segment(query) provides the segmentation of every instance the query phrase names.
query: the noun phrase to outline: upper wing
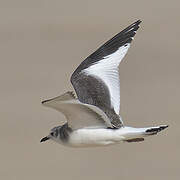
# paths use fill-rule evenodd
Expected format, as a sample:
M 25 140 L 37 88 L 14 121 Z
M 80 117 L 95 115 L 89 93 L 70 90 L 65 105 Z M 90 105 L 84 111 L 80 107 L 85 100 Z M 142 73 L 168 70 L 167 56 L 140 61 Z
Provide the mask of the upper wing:
M 79 101 L 79 100 L 75 98 L 72 92 L 66 92 L 66 93 L 62 95 L 52 99 L 48 100 L 42 102 L 42 104 L 48 107 L 50 107 L 57 110 L 61 112 L 66 116 L 68 123 L 68 124 L 72 129 L 76 129 L 86 127 L 95 127 L 99 126 L 104 127 L 112 127 L 111 124 L 111 123 L 104 112 L 98 108 L 92 105 L 84 104 L 80 102 Z
M 116 127 L 122 126 L 122 122 L 119 117 L 120 107 L 120 89 L 119 70 L 118 66 L 123 58 L 127 52 L 129 47 L 132 40 L 135 35 L 141 21 L 138 20 L 119 33 L 108 41 L 92 54 L 83 61 L 74 72 L 71 77 L 71 82 L 75 90 L 79 100 L 84 103 L 91 104 L 96 106 L 103 110 L 110 119 L 112 124 Z

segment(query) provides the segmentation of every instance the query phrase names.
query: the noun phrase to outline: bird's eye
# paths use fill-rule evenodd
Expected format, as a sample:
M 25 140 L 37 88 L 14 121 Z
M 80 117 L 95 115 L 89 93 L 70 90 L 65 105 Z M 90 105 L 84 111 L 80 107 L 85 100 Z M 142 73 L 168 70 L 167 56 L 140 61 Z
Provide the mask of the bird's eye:
M 52 132 L 49 134 L 52 136 L 55 134 Z

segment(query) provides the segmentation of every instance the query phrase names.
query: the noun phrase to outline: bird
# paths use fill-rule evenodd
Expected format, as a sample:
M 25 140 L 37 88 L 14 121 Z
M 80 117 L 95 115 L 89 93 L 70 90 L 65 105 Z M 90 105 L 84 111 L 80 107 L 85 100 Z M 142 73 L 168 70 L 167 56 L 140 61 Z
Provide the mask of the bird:
M 163 125 L 140 128 L 125 126 L 120 113 L 120 88 L 119 65 L 126 54 L 135 35 L 140 26 L 141 20 L 137 20 L 112 38 L 100 47 L 83 61 L 81 63 L 73 73 L 70 79 L 71 83 L 74 87 L 75 93 L 72 91 L 68 91 L 59 96 L 42 102 L 44 106 L 52 108 L 62 113 L 67 120 L 64 124 L 51 129 L 49 134 L 40 140 L 40 142 L 44 142 L 48 140 L 51 140 L 68 147 L 87 147 L 106 146 L 120 143 L 121 142 L 139 142 L 144 141 L 145 138 L 158 133 L 168 127 L 168 125 Z

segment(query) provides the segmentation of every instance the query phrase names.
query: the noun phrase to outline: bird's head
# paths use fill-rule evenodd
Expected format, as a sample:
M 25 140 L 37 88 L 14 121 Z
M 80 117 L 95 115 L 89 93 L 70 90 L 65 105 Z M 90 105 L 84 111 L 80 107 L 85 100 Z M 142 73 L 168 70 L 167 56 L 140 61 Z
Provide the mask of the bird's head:
M 60 128 L 63 126 L 58 126 L 53 128 L 52 128 L 48 136 L 43 137 L 40 141 L 40 142 L 44 142 L 50 139 L 55 139 L 59 136 L 60 130 Z

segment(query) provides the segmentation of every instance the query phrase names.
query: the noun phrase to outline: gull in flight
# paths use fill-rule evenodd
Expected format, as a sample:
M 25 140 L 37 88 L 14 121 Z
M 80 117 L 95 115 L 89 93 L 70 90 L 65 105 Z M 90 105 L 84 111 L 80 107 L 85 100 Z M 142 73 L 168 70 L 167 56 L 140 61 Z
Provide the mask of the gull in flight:
M 155 135 L 169 126 L 163 125 L 153 127 L 139 128 L 129 127 L 125 126 L 120 115 L 120 90 L 119 67 L 120 63 L 126 54 L 135 35 L 141 21 L 139 20 L 126 28 L 104 44 L 82 62 L 73 73 L 71 77 L 71 82 L 75 90 L 77 98 L 73 92 L 69 91 L 58 97 L 48 100 L 42 102 L 43 105 L 54 109 L 63 113 L 67 120 L 67 121 L 64 125 L 55 127 L 50 131 L 49 135 L 41 139 L 41 142 L 52 140 L 63 145 L 71 147 L 87 147 L 102 146 L 120 143 L 121 142 L 136 142 L 143 141 L 147 136 Z

